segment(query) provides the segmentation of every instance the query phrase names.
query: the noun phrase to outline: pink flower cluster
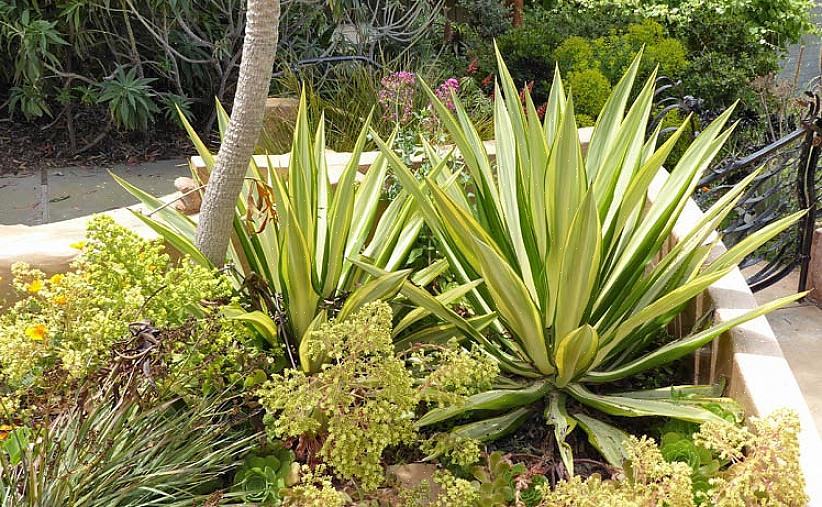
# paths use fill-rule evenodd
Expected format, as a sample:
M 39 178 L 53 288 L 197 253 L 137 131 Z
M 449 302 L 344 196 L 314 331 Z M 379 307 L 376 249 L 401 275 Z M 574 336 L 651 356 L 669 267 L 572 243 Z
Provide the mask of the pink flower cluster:
M 454 110 L 453 94 L 459 93 L 460 87 L 460 83 L 455 77 L 451 77 L 438 86 L 434 93 L 449 109 Z
M 378 99 L 386 117 L 389 121 L 403 124 L 408 122 L 412 116 L 413 105 L 416 89 L 416 76 L 413 72 L 403 71 L 399 71 L 384 77 L 381 81 L 381 88 L 378 94 Z

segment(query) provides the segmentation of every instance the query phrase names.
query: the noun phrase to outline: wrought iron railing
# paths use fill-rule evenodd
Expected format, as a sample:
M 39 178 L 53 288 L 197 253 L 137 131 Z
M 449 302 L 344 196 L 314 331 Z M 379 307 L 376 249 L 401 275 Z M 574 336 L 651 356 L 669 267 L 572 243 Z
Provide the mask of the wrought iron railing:
M 796 130 L 743 157 L 733 156 L 714 164 L 705 174 L 699 183 L 694 198 L 701 207 L 707 208 L 736 183 L 757 169 L 763 168 L 738 203 L 734 213 L 721 224 L 720 231 L 724 243 L 729 247 L 741 241 L 748 236 L 799 210 L 809 210 L 796 225 L 777 236 L 742 261 L 740 265 L 752 290 L 761 290 L 781 280 L 798 268 L 799 274 L 798 291 L 808 289 L 808 282 L 812 241 L 817 218 L 822 216 L 819 196 L 822 196 L 822 171 L 818 170 L 822 132 L 822 117 L 820 113 L 820 95 L 807 92 L 805 114 Z M 682 110 L 699 113 L 700 102 L 690 97 L 675 100 L 667 98 L 657 101 L 660 113 L 654 120 L 654 126 L 673 110 Z M 658 90 L 671 91 L 670 83 L 662 82 Z

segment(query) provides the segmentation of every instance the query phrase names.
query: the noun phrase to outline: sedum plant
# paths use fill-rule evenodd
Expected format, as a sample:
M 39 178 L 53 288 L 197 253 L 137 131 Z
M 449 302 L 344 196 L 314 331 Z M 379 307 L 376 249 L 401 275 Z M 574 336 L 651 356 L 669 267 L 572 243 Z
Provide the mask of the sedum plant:
M 234 234 L 228 256 L 236 287 L 246 291 L 254 311 L 227 309 L 228 316 L 248 322 L 272 342 L 282 342 L 293 367 L 300 365 L 305 372 L 317 372 L 327 358 L 308 354 L 306 337 L 331 319 L 344 320 L 366 304 L 380 299 L 395 302 L 396 335 L 410 336 L 408 343 L 422 339 L 444 341 L 462 332 L 475 332 L 493 321 L 493 316 L 478 316 L 470 322 L 446 307 L 480 282 L 474 280 L 434 298 L 422 289 L 448 267 L 440 261 L 413 275 L 409 269 L 402 269 L 425 221 L 408 193 L 402 192 L 380 211 L 388 164 L 385 154 L 377 157 L 364 177 L 358 174 L 361 154 L 368 137 L 369 116 L 335 187 L 330 184 L 323 119 L 313 136 L 309 129 L 305 94 L 302 94 L 286 177 L 272 163 L 258 168 L 253 159 L 235 209 Z M 194 245 L 196 222 L 115 176 L 116 180 L 153 211 L 136 215 L 182 252 L 204 266 L 213 267 Z M 187 122 L 181 117 L 208 169 L 214 165 L 214 158 Z M 447 324 L 420 325 L 432 314 Z M 370 260 L 367 269 L 351 257 L 361 254 Z M 229 119 L 221 108 L 218 122 L 223 131 Z
M 463 419 L 453 431 L 465 437 L 488 441 L 514 429 L 542 405 L 547 423 L 553 427 L 566 468 L 573 474 L 573 458 L 564 438 L 579 425 L 608 460 L 618 466 L 624 459 L 624 433 L 598 419 L 567 411 L 567 397 L 611 416 L 663 416 L 701 423 L 722 419 L 710 409 L 712 404 L 728 404 L 730 400 L 715 399 L 708 388 L 687 387 L 624 393 L 607 392 L 609 384 L 684 357 L 733 327 L 798 299 L 802 294 L 787 297 L 659 346 L 653 343 L 690 300 L 730 272 L 745 255 L 796 221 L 798 214 L 778 221 L 727 251 L 710 256 L 719 240 L 713 232 L 739 199 L 754 173 L 728 192 L 667 252 L 663 248 L 699 179 L 733 130 L 724 128 L 732 111 L 724 113 L 698 136 L 665 178 L 659 172 L 688 123 L 687 119 L 667 141 L 657 148 L 658 131 L 646 132 L 653 103 L 655 72 L 651 75 L 632 104 L 628 105 L 641 59 L 639 54 L 606 102 L 594 128 L 587 153 L 583 153 L 575 120 L 573 98 L 566 94 L 557 75 L 541 122 L 526 89 L 522 100 L 498 52 L 500 82 L 495 93 L 496 162 L 491 159 L 457 97 L 454 115 L 429 87 L 424 87 L 445 129 L 451 136 L 470 176 L 471 192 L 454 184 L 448 159 L 428 150 L 438 174 L 421 183 L 375 132 L 373 137 L 429 228 L 459 281 L 466 283 L 481 278 L 485 281 L 466 294 L 477 312 L 499 315 L 489 335 L 470 335 L 479 347 L 498 361 L 501 369 L 514 383 L 469 397 L 466 403 L 433 409 L 417 421 L 418 428 Z M 661 185 L 653 202 L 645 197 L 652 184 Z

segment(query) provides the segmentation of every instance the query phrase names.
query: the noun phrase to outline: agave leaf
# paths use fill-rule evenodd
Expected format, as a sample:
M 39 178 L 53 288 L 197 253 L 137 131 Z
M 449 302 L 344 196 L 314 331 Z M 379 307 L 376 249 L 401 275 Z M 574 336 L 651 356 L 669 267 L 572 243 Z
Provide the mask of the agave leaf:
M 172 246 L 176 250 L 185 255 L 189 256 L 193 261 L 202 266 L 211 268 L 215 267 L 210 262 L 197 248 L 192 241 L 160 222 L 150 218 L 137 211 L 131 210 L 133 215 L 139 219 L 153 230 Z
M 528 365 L 512 357 L 468 323 L 469 322 L 422 289 L 406 281 L 399 292 L 414 304 L 424 308 L 432 314 L 445 322 L 452 323 L 468 336 L 472 338 L 483 346 L 484 350 L 500 361 L 501 365 L 514 373 L 528 377 L 539 376 Z M 361 259 L 352 259 L 353 263 L 373 276 L 381 276 L 387 272 Z
M 332 200 L 329 219 L 330 229 L 328 247 L 327 260 L 322 278 L 322 288 L 321 293 L 323 297 L 329 297 L 335 289 L 343 270 L 343 265 L 345 258 L 346 241 L 352 228 L 356 190 L 355 185 L 360 156 L 367 140 L 368 129 L 372 119 L 373 111 L 367 118 L 356 142 L 350 158 L 338 181 Z M 376 192 L 373 188 L 369 192 Z
M 713 272 L 735 266 L 742 260 L 752 252 L 794 224 L 807 213 L 807 210 L 801 210 L 788 216 L 769 224 L 756 232 L 749 235 L 722 254 L 709 265 L 706 271 Z
M 806 296 L 807 292 L 786 296 L 760 306 L 737 317 L 715 325 L 710 328 L 664 345 L 643 356 L 620 367 L 609 371 L 592 371 L 582 378 L 582 382 L 597 383 L 609 382 L 630 376 L 635 374 L 678 359 L 696 350 L 723 333 L 743 323 L 788 305 Z
M 157 219 L 167 223 L 168 227 L 192 242 L 196 239 L 196 223 L 187 216 L 181 213 L 157 197 L 152 196 L 109 171 L 109 175 L 121 186 L 144 205 L 152 215 L 157 215 Z
M 427 286 L 433 282 L 437 277 L 447 272 L 449 267 L 447 260 L 443 259 L 438 259 L 427 266 L 413 273 L 410 278 L 412 283 L 418 286 L 423 287 Z
M 381 299 L 385 300 L 389 300 L 397 294 L 402 286 L 406 281 L 412 270 L 409 269 L 385 274 L 371 280 L 350 294 L 336 318 L 343 320 L 352 315 L 365 304 Z
M 517 146 L 514 135 L 517 130 L 513 126 L 517 121 L 512 121 L 506 108 L 500 92 L 497 87 L 495 105 L 495 125 L 497 153 L 496 157 L 502 213 L 507 229 L 507 235 L 512 243 L 523 282 L 534 300 L 538 299 L 531 267 L 522 233 L 522 225 L 520 219 L 521 204 L 518 197 L 518 191 L 524 184 L 518 173 L 518 155 Z M 521 107 L 517 106 L 518 112 Z M 520 124 L 519 130 L 523 129 Z
M 460 340 L 465 338 L 466 334 L 454 323 L 442 323 L 440 324 L 428 325 L 395 341 L 394 345 L 396 350 L 401 351 L 406 350 L 418 343 L 432 344 L 444 344 L 448 342 L 452 339 Z M 494 322 L 497 317 L 495 313 L 465 319 L 467 323 L 474 328 L 477 332 L 481 332 Z M 392 336 L 397 337 L 398 333 L 394 332 Z
M 574 471 L 573 450 L 566 440 L 569 435 L 575 428 L 577 423 L 576 419 L 568 414 L 566 407 L 566 398 L 563 393 L 556 391 L 552 391 L 549 395 L 549 403 L 545 410 L 545 415 L 546 423 L 554 428 L 554 435 L 558 450 L 564 466 L 565 466 L 568 476 L 574 476 Z
M 623 444 L 630 438 L 629 434 L 611 425 L 582 413 L 575 413 L 573 416 L 579 423 L 588 436 L 589 441 L 602 455 L 610 465 L 621 469 L 627 456 Z
M 637 399 L 625 396 L 603 395 L 594 394 L 579 384 L 572 384 L 566 387 L 566 391 L 578 401 L 583 404 L 613 416 L 632 417 L 661 416 L 699 423 L 710 421 L 722 422 L 723 419 L 711 411 L 698 406 L 693 406 L 680 403 L 674 400 L 652 399 Z
M 180 120 L 190 139 L 195 146 L 197 153 L 202 159 L 208 171 L 212 170 L 216 162 L 215 157 L 214 156 L 203 142 L 179 107 L 177 107 L 178 115 Z
M 448 305 L 465 295 L 484 281 L 481 278 L 472 282 L 453 287 L 434 297 L 444 305 Z M 420 307 L 412 310 L 401 319 L 394 327 L 394 333 L 398 334 L 413 324 L 431 314 L 426 309 Z
M 586 312 L 598 273 L 601 244 L 599 218 L 594 201 L 593 193 L 589 192 L 576 214 L 570 226 L 570 231 L 561 254 L 562 258 L 557 284 L 556 315 L 554 319 L 554 336 L 557 343 L 573 330 L 579 326 Z
M 624 396 L 639 399 L 670 399 L 685 398 L 693 396 L 700 397 L 709 397 L 713 398 L 721 396 L 725 389 L 725 382 L 721 381 L 710 385 L 682 385 L 665 387 L 638 391 L 630 391 L 615 393 L 613 394 L 617 396 Z
M 555 65 L 554 75 L 549 95 L 549 99 L 546 105 L 546 110 L 543 122 L 543 128 L 547 146 L 550 148 L 554 146 L 554 142 L 563 116 L 567 99 L 564 89 L 558 64 Z
M 522 407 L 511 411 L 503 415 L 463 425 L 457 426 L 450 431 L 465 438 L 476 440 L 482 442 L 496 440 L 517 430 L 535 410 L 530 407 Z
M 512 411 L 500 416 L 458 426 L 454 427 L 450 432 L 461 437 L 482 442 L 495 440 L 513 432 L 520 427 L 533 412 L 533 408 L 523 407 Z M 439 457 L 442 453 L 434 453 L 425 457 L 422 461 L 430 461 Z
M 648 79 L 621 126 L 611 152 L 605 159 L 592 184 L 602 222 L 609 222 L 619 209 L 621 199 L 640 166 L 645 140 L 645 127 L 648 123 L 653 104 L 653 99 L 656 81 L 656 70 Z
M 283 289 L 289 313 L 291 330 L 294 336 L 303 336 L 314 317 L 319 299 L 319 295 L 313 290 L 312 276 L 311 255 L 304 233 L 292 211 L 288 211 L 289 216 L 285 224 L 285 228 L 288 238 L 281 253 L 280 276 L 283 282 Z
M 547 375 L 553 373 L 554 369 L 549 360 L 546 342 L 539 311 L 532 300 L 526 287 L 514 271 L 496 251 L 482 241 L 476 241 L 476 246 L 482 274 L 500 317 L 521 341 L 529 357 L 540 372 Z
M 730 268 L 725 270 L 702 276 L 688 283 L 677 288 L 651 304 L 643 308 L 621 322 L 613 333 L 603 334 L 603 339 L 604 346 L 600 349 L 595 366 L 599 364 L 614 348 L 618 347 L 621 343 L 632 331 L 664 314 L 679 308 L 708 287 L 730 272 Z
M 260 311 L 256 311 L 248 312 L 239 307 L 226 306 L 222 310 L 224 317 L 230 320 L 237 320 L 246 323 L 253 329 L 259 333 L 268 343 L 275 347 L 279 346 L 279 342 L 276 323 L 266 314 Z
M 623 121 L 626 105 L 631 93 L 642 56 L 642 50 L 636 56 L 626 72 L 615 87 L 607 100 L 600 113 L 587 150 L 586 170 L 590 181 L 594 181 L 598 176 L 604 160 L 610 153 L 618 132 Z
M 312 241 L 311 250 L 314 255 L 314 275 L 318 282 L 315 286 L 318 293 L 322 293 L 324 284 L 321 280 L 323 275 L 327 270 L 326 255 L 328 237 L 329 219 L 328 214 L 331 189 L 328 179 L 328 168 L 325 153 L 325 120 L 324 113 L 321 113 L 319 124 L 315 135 L 314 150 L 314 158 L 316 170 L 316 180 L 314 186 L 317 202 L 314 210 L 315 220 L 315 225 L 313 237 L 308 235 L 309 241 Z
M 555 383 L 557 387 L 562 388 L 570 382 L 581 373 L 587 371 L 596 356 L 599 344 L 599 338 L 596 329 L 586 324 L 566 334 L 558 343 L 555 352 L 555 361 L 557 372 Z
M 215 109 L 218 125 L 218 130 L 221 142 L 223 141 L 225 136 L 227 132 L 230 121 L 230 116 L 223 106 L 219 100 L 215 100 Z
M 544 381 L 539 381 L 519 389 L 498 389 L 486 391 L 469 397 L 463 403 L 440 408 L 436 408 L 429 411 L 415 422 L 415 427 L 420 428 L 435 424 L 476 411 L 496 411 L 507 410 L 528 405 L 542 398 L 550 391 L 551 387 L 549 383 Z

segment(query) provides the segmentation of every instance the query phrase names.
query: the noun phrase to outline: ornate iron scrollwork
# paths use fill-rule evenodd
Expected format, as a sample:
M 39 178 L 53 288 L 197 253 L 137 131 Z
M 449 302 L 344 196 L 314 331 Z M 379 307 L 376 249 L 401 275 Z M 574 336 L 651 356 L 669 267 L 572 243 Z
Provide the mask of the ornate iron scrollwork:
M 822 118 L 820 114 L 820 96 L 809 92 L 805 95 L 807 111 L 794 131 L 742 157 L 730 157 L 715 164 L 707 170 L 698 185 L 694 198 L 704 210 L 736 183 L 758 168 L 763 168 L 740 200 L 733 216 L 729 216 L 722 224 L 719 231 L 726 246 L 730 247 L 754 233 L 799 210 L 809 210 L 796 225 L 778 235 L 739 263 L 752 290 L 757 291 L 774 284 L 799 267 L 799 291 L 806 290 L 808 283 L 811 245 L 817 217 L 820 210 L 819 196 L 822 189 L 822 174 L 817 170 L 822 142 Z M 676 109 L 703 114 L 700 103 L 691 97 L 677 100 L 658 101 L 661 112 L 654 120 L 654 127 L 670 111 Z M 659 89 L 668 91 L 672 88 L 664 84 Z

